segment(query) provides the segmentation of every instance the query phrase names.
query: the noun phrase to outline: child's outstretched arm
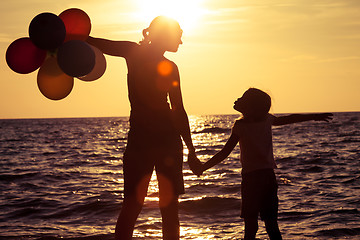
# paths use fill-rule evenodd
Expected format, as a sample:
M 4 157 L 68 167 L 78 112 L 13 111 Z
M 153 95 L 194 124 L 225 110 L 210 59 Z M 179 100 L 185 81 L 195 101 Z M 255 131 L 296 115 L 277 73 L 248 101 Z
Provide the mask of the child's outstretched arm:
M 291 115 L 275 117 L 273 124 L 273 125 L 277 126 L 295 123 L 301 122 L 314 120 L 317 121 L 325 121 L 327 122 L 332 119 L 333 114 L 331 113 L 321 113 L 317 114 L 291 114 Z
M 239 141 L 239 137 L 237 135 L 233 134 L 232 133 L 230 137 L 222 149 L 217 153 L 209 160 L 205 163 L 203 165 L 202 171 L 204 171 L 214 166 L 222 161 L 227 158 L 238 142 Z

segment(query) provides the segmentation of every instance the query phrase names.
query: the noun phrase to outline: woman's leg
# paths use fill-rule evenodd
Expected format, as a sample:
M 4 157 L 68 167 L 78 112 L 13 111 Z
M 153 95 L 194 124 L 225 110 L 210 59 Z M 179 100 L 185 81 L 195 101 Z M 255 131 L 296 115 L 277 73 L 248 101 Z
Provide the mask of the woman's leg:
M 122 208 L 118 218 L 115 230 L 115 239 L 118 240 L 128 240 L 132 239 L 132 236 L 136 220 L 142 208 L 142 204 L 138 203 L 136 197 L 126 197 L 123 202 Z
M 178 202 L 178 196 L 174 193 L 173 188 L 169 181 L 162 175 L 158 173 L 159 191 L 159 204 L 162 217 L 162 224 L 163 240 L 178 240 L 180 237 L 180 226 L 178 214 L 179 205 Z
M 269 236 L 270 240 L 282 240 L 281 234 L 278 226 L 277 219 L 266 219 L 265 222 L 266 230 Z
M 178 240 L 180 237 L 180 226 L 178 214 L 178 198 L 174 197 L 172 201 L 166 206 L 162 207 L 160 207 L 162 218 L 162 224 L 163 240 Z M 160 201 L 160 206 L 161 204 L 161 199 Z
M 256 217 L 246 217 L 245 219 L 244 217 L 245 225 L 245 231 L 244 240 L 254 240 L 258 229 L 258 218 Z
M 137 218 L 141 211 L 145 198 L 147 194 L 148 185 L 151 177 L 151 175 L 144 177 L 142 181 L 138 185 L 134 194 L 129 194 L 124 198 L 121 211 L 118 218 L 115 230 L 115 240 L 131 240 L 132 238 L 134 228 Z

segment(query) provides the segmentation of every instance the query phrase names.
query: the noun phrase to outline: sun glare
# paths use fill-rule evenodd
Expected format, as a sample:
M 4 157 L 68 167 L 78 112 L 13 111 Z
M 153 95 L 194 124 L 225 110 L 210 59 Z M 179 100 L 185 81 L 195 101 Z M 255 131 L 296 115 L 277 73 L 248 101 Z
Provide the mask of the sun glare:
M 153 18 L 157 16 L 162 15 L 170 17 L 178 21 L 185 34 L 192 29 L 195 28 L 201 17 L 205 12 L 205 10 L 202 5 L 203 0 L 151 0 L 153 1 L 145 0 L 136 0 L 137 2 L 139 11 L 136 13 L 136 17 L 142 19 L 148 23 L 150 23 Z

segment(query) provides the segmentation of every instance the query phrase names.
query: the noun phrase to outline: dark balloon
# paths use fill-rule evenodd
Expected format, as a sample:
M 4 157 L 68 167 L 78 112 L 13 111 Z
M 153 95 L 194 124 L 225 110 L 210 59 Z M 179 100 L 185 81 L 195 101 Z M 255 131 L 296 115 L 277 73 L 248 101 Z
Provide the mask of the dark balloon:
M 87 81 L 93 81 L 98 79 L 105 73 L 106 67 L 106 60 L 104 55 L 99 49 L 95 47 L 90 45 L 94 51 L 95 55 L 95 65 L 93 69 L 90 73 L 85 76 L 81 77 L 79 77 L 80 80 Z
M 88 37 L 90 33 L 91 29 L 91 21 L 89 17 L 83 10 L 75 8 L 65 10 L 58 16 L 61 18 L 65 25 L 66 29 L 66 36 L 65 41 L 74 40 L 81 40 L 85 41 Z
M 61 69 L 68 75 L 74 77 L 81 77 L 86 75 L 90 73 L 93 69 L 95 65 L 95 54 L 93 50 L 90 45 L 83 41 L 77 40 L 70 40 L 59 47 L 57 55 L 58 63 Z
M 18 73 L 25 74 L 30 73 L 34 71 L 40 67 L 43 63 L 47 55 L 47 51 L 40 49 L 33 44 L 30 38 L 20 38 L 11 43 L 8 48 L 6 52 L 6 61 L 9 67 L 14 71 Z
M 33 18 L 30 24 L 29 29 L 29 34 L 30 38 L 36 46 L 42 49 L 51 50 L 58 48 L 64 41 L 66 35 L 66 31 L 65 26 L 63 22 L 57 15 L 50 13 L 42 13 Z
M 63 72 L 58 65 L 56 58 L 50 56 L 44 63 L 41 67 L 38 72 L 37 81 L 38 87 L 40 91 L 43 95 L 49 99 L 54 100 L 59 100 L 64 98 L 68 96 L 72 90 L 74 83 L 73 77 L 69 76 Z

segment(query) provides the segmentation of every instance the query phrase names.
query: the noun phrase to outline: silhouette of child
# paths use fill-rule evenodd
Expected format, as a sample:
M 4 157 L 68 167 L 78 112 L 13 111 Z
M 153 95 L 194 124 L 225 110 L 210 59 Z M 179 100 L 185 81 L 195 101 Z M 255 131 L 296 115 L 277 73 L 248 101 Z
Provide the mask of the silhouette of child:
M 234 109 L 242 113 L 243 117 L 235 122 L 230 137 L 221 151 L 220 151 L 204 164 L 199 174 L 224 160 L 239 142 L 241 151 L 242 177 L 241 191 L 242 201 L 241 217 L 244 218 L 245 226 L 245 240 L 251 239 L 255 239 L 256 233 L 258 229 L 258 216 L 260 212 L 261 219 L 265 222 L 266 230 L 271 240 L 276 239 L 282 239 L 277 221 L 278 213 L 277 181 L 274 172 L 276 165 L 273 155 L 272 132 L 272 125 L 276 126 L 313 120 L 318 121 L 329 121 L 332 117 L 332 113 L 312 114 L 295 114 L 277 117 L 268 113 L 271 106 L 271 99 L 269 95 L 259 89 L 251 88 L 244 93 L 242 97 L 236 100 L 234 104 Z

